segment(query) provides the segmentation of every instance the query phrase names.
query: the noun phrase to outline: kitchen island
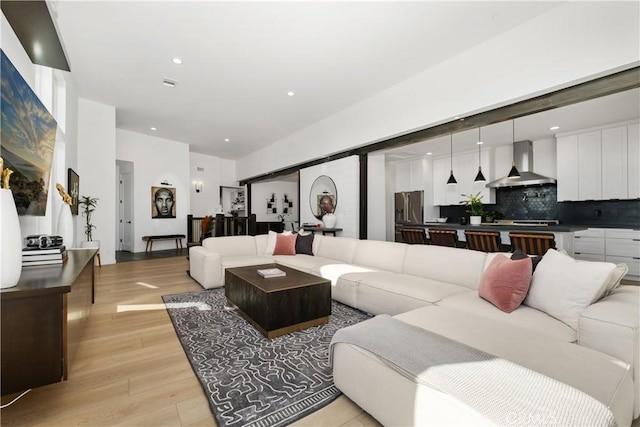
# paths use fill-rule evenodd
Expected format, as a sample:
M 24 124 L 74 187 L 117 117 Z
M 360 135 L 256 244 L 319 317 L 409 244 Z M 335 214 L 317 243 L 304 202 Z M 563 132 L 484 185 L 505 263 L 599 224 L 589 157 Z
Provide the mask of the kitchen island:
M 428 222 L 421 224 L 407 224 L 402 226 L 407 228 L 442 229 L 453 229 L 457 230 L 458 238 L 462 242 L 466 241 L 464 230 L 485 231 L 496 231 L 500 232 L 502 245 L 510 245 L 509 232 L 545 233 L 553 233 L 557 248 L 566 250 L 569 254 L 573 254 L 573 236 L 576 231 L 586 230 L 589 226 L 577 225 L 553 224 L 554 225 L 540 224 L 510 224 L 484 223 L 479 225 L 475 225 L 451 223 Z

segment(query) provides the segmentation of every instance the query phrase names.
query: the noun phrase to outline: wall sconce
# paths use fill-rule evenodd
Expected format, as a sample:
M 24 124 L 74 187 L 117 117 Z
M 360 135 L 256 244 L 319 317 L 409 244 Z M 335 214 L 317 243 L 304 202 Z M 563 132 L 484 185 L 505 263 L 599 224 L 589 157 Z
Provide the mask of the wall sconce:
M 195 190 L 197 193 L 201 192 L 202 188 L 202 182 L 200 181 L 194 182 Z

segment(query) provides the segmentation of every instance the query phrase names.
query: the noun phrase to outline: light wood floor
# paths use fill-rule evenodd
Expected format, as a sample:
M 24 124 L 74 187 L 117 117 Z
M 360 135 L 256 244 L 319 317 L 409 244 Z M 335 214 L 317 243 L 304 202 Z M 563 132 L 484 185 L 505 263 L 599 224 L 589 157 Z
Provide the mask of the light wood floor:
M 73 361 L 68 381 L 34 389 L 12 405 L 0 411 L 2 426 L 73 426 L 77 425 L 100 426 L 212 426 L 216 425 L 201 387 L 186 358 L 161 299 L 162 295 L 201 290 L 200 286 L 185 274 L 189 262 L 183 257 L 177 257 L 122 263 L 96 268 L 96 298 L 83 340 Z M 377 422 L 347 398 L 342 396 L 326 407 L 301 420 L 297 425 L 316 426 L 380 426 Z M 16 395 L 2 396 L 2 404 L 11 401 Z

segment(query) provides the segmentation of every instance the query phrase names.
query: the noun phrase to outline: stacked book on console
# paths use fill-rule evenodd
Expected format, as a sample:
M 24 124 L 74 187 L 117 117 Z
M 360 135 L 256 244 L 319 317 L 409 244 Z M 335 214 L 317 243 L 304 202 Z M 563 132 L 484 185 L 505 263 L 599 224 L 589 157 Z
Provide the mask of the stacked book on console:
M 22 250 L 22 266 L 25 267 L 29 266 L 52 265 L 61 265 L 67 260 L 68 256 L 64 245 L 44 248 L 43 249 L 26 247 Z
M 259 275 L 265 278 L 280 277 L 286 276 L 286 272 L 281 270 L 277 268 L 272 268 L 268 269 L 258 269 L 257 272 Z

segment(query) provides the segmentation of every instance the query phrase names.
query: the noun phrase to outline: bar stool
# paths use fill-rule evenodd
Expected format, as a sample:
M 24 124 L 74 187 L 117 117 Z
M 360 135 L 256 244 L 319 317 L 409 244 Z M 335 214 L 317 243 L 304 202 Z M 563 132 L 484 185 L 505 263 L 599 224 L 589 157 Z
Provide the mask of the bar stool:
M 508 251 L 504 247 L 501 242 L 500 232 L 496 231 L 483 231 L 465 230 L 464 232 L 467 244 L 467 249 L 485 252 L 504 252 Z
M 430 229 L 428 230 L 430 242 L 432 245 L 445 246 L 457 248 L 465 247 L 463 243 L 459 242 L 457 234 L 457 230 L 453 229 Z
M 422 228 L 402 228 L 400 230 L 402 237 L 403 242 L 409 244 L 428 244 L 428 242 L 425 230 Z
M 542 256 L 551 248 L 556 249 L 555 237 L 553 233 L 536 233 L 514 232 L 510 232 L 509 236 L 511 244 L 511 250 L 512 252 L 518 249 L 529 255 L 537 255 Z

